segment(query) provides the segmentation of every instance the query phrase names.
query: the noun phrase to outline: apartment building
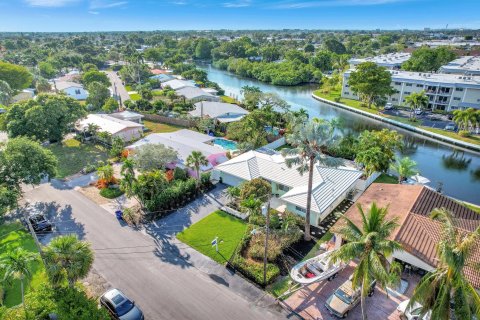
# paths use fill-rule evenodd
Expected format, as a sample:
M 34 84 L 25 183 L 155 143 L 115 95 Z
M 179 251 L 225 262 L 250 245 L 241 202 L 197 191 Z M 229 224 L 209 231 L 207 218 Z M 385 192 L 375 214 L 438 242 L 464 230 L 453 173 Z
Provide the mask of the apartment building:
M 480 56 L 463 56 L 456 59 L 441 67 L 439 71 L 442 73 L 455 74 L 471 76 L 480 76 Z
M 410 53 L 390 53 L 388 54 L 379 55 L 374 57 L 360 58 L 353 58 L 349 60 L 350 68 L 353 69 L 357 65 L 366 62 L 373 62 L 380 66 L 382 66 L 388 69 L 393 70 L 400 69 L 401 65 L 409 59 L 410 59 L 411 55 Z
M 389 97 L 388 101 L 395 105 L 404 105 L 405 101 L 405 97 L 414 92 L 425 91 L 429 99 L 428 109 L 450 111 L 458 109 L 462 109 L 471 108 L 480 109 L 480 76 L 469 76 L 454 74 L 426 73 L 393 70 L 389 70 L 392 75 L 392 86 L 397 92 Z M 345 72 L 343 78 L 342 97 L 350 99 L 358 100 L 358 96 L 353 93 L 348 83 L 350 75 L 353 70 Z

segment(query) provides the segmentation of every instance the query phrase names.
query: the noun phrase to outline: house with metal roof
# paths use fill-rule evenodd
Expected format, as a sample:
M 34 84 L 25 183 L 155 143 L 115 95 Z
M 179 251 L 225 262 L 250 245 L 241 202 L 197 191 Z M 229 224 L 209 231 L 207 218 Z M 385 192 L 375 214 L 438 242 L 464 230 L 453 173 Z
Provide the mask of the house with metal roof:
M 254 151 L 247 152 L 217 166 L 214 171 L 212 177 L 230 186 L 237 186 L 243 182 L 257 178 L 262 178 L 270 182 L 272 186 L 272 193 L 281 206 L 285 206 L 287 210 L 304 217 L 306 212 L 308 180 L 308 174 L 300 174 L 296 167 L 289 168 L 285 162 L 285 158 L 279 153 L 273 150 L 261 148 Z M 335 168 L 316 165 L 313 172 L 313 190 L 311 198 L 311 225 L 318 226 L 323 219 L 335 209 L 337 205 L 345 199 L 350 192 L 358 188 L 362 172 L 352 168 L 343 167 Z
M 215 119 L 222 123 L 227 123 L 241 120 L 241 119 L 250 112 L 235 104 L 226 103 L 215 101 L 203 101 L 194 103 L 195 109 L 189 112 L 190 115 L 194 117 Z
M 171 89 L 176 90 L 181 89 L 187 87 L 196 87 L 196 85 L 194 81 L 188 80 L 173 79 L 162 83 L 162 88 L 170 87 Z
M 220 97 L 211 94 L 198 87 L 190 87 L 188 86 L 183 88 L 175 90 L 177 94 L 178 95 L 183 97 L 187 100 L 193 103 L 200 101 L 216 101 L 216 102 L 220 101 Z
M 143 125 L 135 122 L 118 119 L 105 114 L 90 114 L 85 118 L 78 121 L 76 125 L 76 129 L 79 133 L 88 130 L 89 125 L 93 125 L 97 127 L 99 132 L 106 132 L 110 133 L 114 137 L 119 137 L 126 142 L 134 140 L 140 138 L 143 132 Z
M 162 83 L 172 80 L 176 79 L 173 75 L 162 73 L 160 74 L 156 74 L 150 77 L 150 79 L 156 80 Z
M 441 223 L 430 218 L 430 214 L 434 208 L 444 208 L 453 213 L 453 225 L 463 234 L 474 232 L 480 225 L 480 214 L 468 208 L 454 200 L 422 185 L 389 184 L 373 183 L 358 199 L 356 203 L 361 205 L 366 212 L 374 201 L 379 208 L 388 206 L 387 221 L 396 217 L 398 225 L 390 235 L 390 239 L 398 242 L 403 246 L 403 251 L 394 251 L 392 258 L 399 260 L 412 266 L 429 272 L 438 265 L 437 246 L 441 238 L 442 227 Z M 469 266 L 464 268 L 465 275 L 472 285 L 480 289 L 480 271 L 474 269 L 473 264 L 480 263 L 480 240 L 474 250 Z M 344 215 L 360 228 L 362 224 L 362 219 L 357 206 L 352 206 Z M 331 228 L 334 232 L 345 224 L 345 220 L 341 219 Z M 341 235 L 335 233 L 336 247 L 340 246 L 342 242 Z
M 128 111 L 123 111 L 110 114 L 110 116 L 121 120 L 130 121 L 137 123 L 142 123 L 142 119 L 145 117 L 142 114 L 130 111 L 126 110 Z
M 53 90 L 57 92 L 63 92 L 67 95 L 77 100 L 85 100 L 88 96 L 88 91 L 84 88 L 82 84 L 77 83 L 68 81 L 62 81 L 54 80 L 52 86 Z

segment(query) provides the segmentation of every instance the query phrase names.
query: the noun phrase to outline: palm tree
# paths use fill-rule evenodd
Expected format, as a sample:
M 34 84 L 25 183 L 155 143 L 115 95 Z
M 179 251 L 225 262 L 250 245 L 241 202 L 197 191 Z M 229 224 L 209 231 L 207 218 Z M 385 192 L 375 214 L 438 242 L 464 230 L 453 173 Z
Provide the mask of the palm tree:
M 289 168 L 294 165 L 298 165 L 297 169 L 302 176 L 307 171 L 309 175 L 308 179 L 307 200 L 307 204 L 305 216 L 305 232 L 304 237 L 305 241 L 310 241 L 310 218 L 313 178 L 314 166 L 319 163 L 323 165 L 336 167 L 342 163 L 342 160 L 333 158 L 324 154 L 327 150 L 336 140 L 333 127 L 329 122 L 310 122 L 301 126 L 291 134 L 287 135 L 286 142 L 294 147 L 286 148 L 282 150 L 283 157 L 286 157 L 286 163 Z
M 238 187 L 230 186 L 225 191 L 226 194 L 230 201 L 234 201 L 236 198 L 237 200 L 240 195 L 240 190 Z
M 390 264 L 387 258 L 392 255 L 395 250 L 402 250 L 401 246 L 398 242 L 388 239 L 398 225 L 397 218 L 387 220 L 388 207 L 379 208 L 374 201 L 366 214 L 360 204 L 357 206 L 362 219 L 362 224 L 361 228 L 357 227 L 350 219 L 343 215 L 340 217 L 346 221 L 346 225 L 336 231 L 347 243 L 342 246 L 332 254 L 332 263 L 339 261 L 349 262 L 354 259 L 359 260 L 353 274 L 352 283 L 353 289 L 361 287 L 361 301 L 362 315 L 363 319 L 368 319 L 365 310 L 365 299 L 374 280 L 383 288 L 392 283 L 395 278 L 396 281 L 399 277 L 392 277 L 392 273 L 399 272 L 399 268 L 394 263 Z
M 54 238 L 46 248 L 44 252 L 46 268 L 51 281 L 54 285 L 59 286 L 66 280 L 71 288 L 78 279 L 85 277 L 91 269 L 94 260 L 93 253 L 89 243 L 85 241 L 79 241 L 75 234 Z
M 263 202 L 259 199 L 255 197 L 251 194 L 249 197 L 243 200 L 240 204 L 241 208 L 249 215 L 249 219 L 250 223 L 254 222 L 253 218 L 258 216 L 260 212 Z
M 400 159 L 397 159 L 396 163 L 395 163 L 391 165 L 391 169 L 396 172 L 397 172 L 398 176 L 398 180 L 400 184 L 403 181 L 408 177 L 412 176 L 418 173 L 418 171 L 416 168 L 416 162 L 412 160 L 408 157 L 404 157 Z
M 426 96 L 425 91 L 420 91 L 422 92 L 414 92 L 409 95 L 405 97 L 405 101 L 408 106 L 410 106 L 411 110 L 411 117 L 416 118 L 415 113 L 415 109 L 423 109 L 427 107 L 428 105 L 429 99 L 427 95 Z
M 451 319 L 451 301 L 453 301 L 453 313 L 456 319 L 473 319 L 474 315 L 478 320 L 480 317 L 480 296 L 478 293 L 465 277 L 465 267 L 479 268 L 480 264 L 472 262 L 473 252 L 478 245 L 478 241 L 480 238 L 480 226 L 473 232 L 468 234 L 454 226 L 452 213 L 444 208 L 432 210 L 431 218 L 436 219 L 442 223 L 442 236 L 437 248 L 437 252 L 439 264 L 436 268 L 425 275 L 415 289 L 412 297 L 410 300 L 410 304 L 417 302 L 423 306 L 422 315 L 431 310 L 431 319 Z
M 7 105 L 10 103 L 13 94 L 13 90 L 10 87 L 10 86 L 6 81 L 0 80 L 0 104 Z
M 31 277 L 31 263 L 37 259 L 37 254 L 32 252 L 27 251 L 22 248 L 18 248 L 12 251 L 7 251 L 6 257 L 0 262 L 0 269 L 4 273 L 4 277 L 3 281 L 11 284 L 12 281 L 17 279 L 20 280 L 21 290 L 22 304 L 26 316 L 27 314 L 24 296 L 24 280 Z
M 133 196 L 133 185 L 136 181 L 134 166 L 135 166 L 134 161 L 133 159 L 127 158 L 123 161 L 123 162 L 120 173 L 122 175 L 122 179 L 120 183 L 121 190 L 122 189 L 125 193 L 128 198 L 129 197 Z
M 194 168 L 197 176 L 197 186 L 199 185 L 200 179 L 200 166 L 205 166 L 209 163 L 206 157 L 199 151 L 192 151 L 192 153 L 187 157 L 186 161 L 186 165 L 189 167 Z

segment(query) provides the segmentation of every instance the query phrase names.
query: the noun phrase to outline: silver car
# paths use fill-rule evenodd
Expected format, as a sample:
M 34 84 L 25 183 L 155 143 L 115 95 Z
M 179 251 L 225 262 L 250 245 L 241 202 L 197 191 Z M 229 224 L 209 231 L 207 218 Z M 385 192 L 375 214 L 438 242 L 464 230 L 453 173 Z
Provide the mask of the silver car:
M 103 294 L 100 299 L 100 305 L 107 309 L 113 319 L 124 320 L 143 320 L 144 318 L 142 311 L 136 306 L 134 301 L 127 298 L 124 293 L 117 289 L 111 289 Z

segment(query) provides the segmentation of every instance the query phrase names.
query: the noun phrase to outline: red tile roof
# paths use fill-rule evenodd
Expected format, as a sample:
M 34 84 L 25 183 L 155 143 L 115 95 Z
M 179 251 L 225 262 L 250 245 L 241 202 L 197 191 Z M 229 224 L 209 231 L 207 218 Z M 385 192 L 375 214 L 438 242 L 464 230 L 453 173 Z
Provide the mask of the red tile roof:
M 464 206 L 452 199 L 423 186 L 397 185 L 381 184 L 373 183 L 357 201 L 365 211 L 374 201 L 380 207 L 389 206 L 387 219 L 398 218 L 399 227 L 394 230 L 390 238 L 400 242 L 405 250 L 433 267 L 438 266 L 437 245 L 441 239 L 442 225 L 438 222 L 428 217 L 433 209 L 443 207 L 452 212 L 454 226 L 460 230 L 462 235 L 466 235 L 480 226 L 480 214 Z M 464 271 L 466 277 L 476 288 L 480 288 L 480 272 L 465 266 Z M 358 226 L 362 223 L 357 207 L 353 206 L 344 214 Z M 474 250 L 470 262 L 480 263 L 480 240 Z M 341 227 L 345 223 L 341 218 L 332 228 Z

